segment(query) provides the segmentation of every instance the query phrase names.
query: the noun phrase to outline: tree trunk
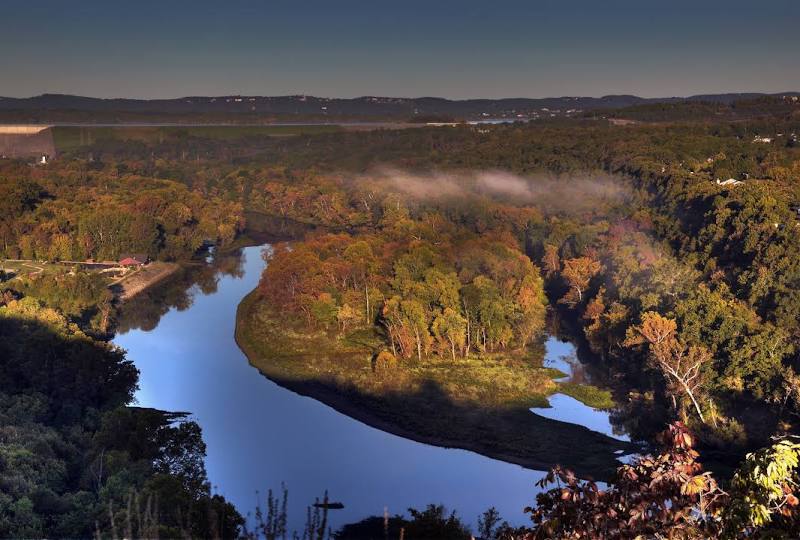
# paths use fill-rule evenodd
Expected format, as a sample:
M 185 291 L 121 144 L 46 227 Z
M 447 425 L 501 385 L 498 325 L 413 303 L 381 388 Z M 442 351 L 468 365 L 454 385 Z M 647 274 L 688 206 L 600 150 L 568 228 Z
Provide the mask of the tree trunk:
M 366 324 L 370 324 L 370 310 L 369 295 L 367 282 L 365 280 L 365 288 L 366 310 Z
M 395 344 L 394 333 L 391 327 L 391 325 L 385 324 L 386 328 L 389 334 L 391 347 L 393 356 L 397 357 L 396 345 Z
M 704 424 L 705 422 L 704 417 L 698 403 L 695 398 L 692 391 L 684 381 L 680 381 L 683 387 L 693 404 L 699 417 Z
M 466 345 L 464 355 L 465 357 L 469 355 L 469 353 L 471 345 L 471 331 L 470 318 L 467 312 L 466 323 L 467 321 L 467 328 Z

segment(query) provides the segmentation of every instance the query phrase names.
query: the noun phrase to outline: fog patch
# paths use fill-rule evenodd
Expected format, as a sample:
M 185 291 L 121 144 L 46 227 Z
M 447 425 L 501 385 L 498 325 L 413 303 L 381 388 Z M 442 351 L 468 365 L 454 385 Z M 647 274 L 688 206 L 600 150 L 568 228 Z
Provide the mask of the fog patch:
M 380 186 L 388 190 L 402 194 L 412 199 L 423 200 L 448 199 L 457 197 L 482 196 L 517 205 L 534 205 L 547 212 L 581 212 L 596 209 L 598 204 L 613 204 L 625 202 L 630 196 L 630 192 L 621 179 L 606 174 L 560 175 L 538 175 L 524 176 L 502 171 L 479 171 L 414 173 L 397 169 L 384 168 L 360 177 L 359 181 Z

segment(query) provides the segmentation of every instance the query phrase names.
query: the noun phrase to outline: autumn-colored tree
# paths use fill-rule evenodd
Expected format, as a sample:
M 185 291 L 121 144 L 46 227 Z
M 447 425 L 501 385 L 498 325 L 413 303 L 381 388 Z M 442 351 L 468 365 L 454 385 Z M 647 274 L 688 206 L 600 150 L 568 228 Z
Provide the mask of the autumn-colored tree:
M 565 296 L 558 301 L 573 307 L 583 301 L 585 293 L 589 286 L 591 280 L 601 269 L 601 263 L 598 261 L 589 257 L 580 257 L 564 260 L 561 275 L 570 289 Z
M 558 247 L 551 244 L 545 244 L 544 249 L 544 254 L 542 258 L 543 267 L 547 276 L 549 277 L 561 270 L 560 258 L 558 251 Z
M 626 347 L 647 344 L 649 351 L 649 355 L 653 363 L 671 384 L 670 388 L 677 388 L 690 399 L 701 421 L 706 422 L 698 400 L 698 393 L 703 389 L 703 365 L 710 361 L 711 355 L 706 348 L 699 346 L 686 346 L 676 337 L 677 323 L 673 320 L 662 316 L 654 312 L 647 312 L 642 315 L 640 324 L 629 328 L 625 343 Z
M 536 506 L 525 509 L 531 514 L 532 528 L 506 532 L 502 537 L 511 540 L 570 539 L 603 540 L 609 538 L 634 540 L 644 538 L 698 539 L 719 538 L 793 538 L 800 527 L 800 500 L 797 495 L 800 484 L 800 444 L 787 439 L 780 440 L 771 446 L 748 455 L 736 472 L 727 493 L 720 487 L 710 472 L 704 472 L 698 460 L 699 455 L 693 448 L 693 437 L 682 423 L 673 423 L 661 437 L 663 448 L 660 454 L 643 456 L 618 469 L 615 480 L 604 490 L 592 481 L 581 481 L 569 470 L 556 468 L 537 484 L 542 487 L 557 486 L 536 496 Z
M 416 354 L 418 360 L 422 359 L 423 353 L 427 355 L 432 339 L 428 329 L 429 323 L 424 306 L 416 300 L 404 300 L 396 296 L 389 299 L 384 303 L 381 320 L 389 335 L 393 354 L 397 355 L 398 351 L 403 357 L 409 358 Z
M 374 273 L 377 271 L 378 263 L 368 242 L 361 240 L 352 243 L 346 247 L 343 253 L 343 258 L 351 265 L 352 271 L 352 276 L 356 286 L 364 293 L 364 306 L 365 322 L 368 324 L 372 322 L 373 318 L 374 298 L 371 303 L 370 292 L 370 288 L 374 277 Z
M 516 296 L 517 311 L 515 318 L 514 326 L 519 342 L 519 347 L 523 348 L 529 344 L 533 338 L 543 330 L 545 322 L 546 306 L 547 300 L 544 293 L 542 280 L 537 271 L 531 273 L 523 278 Z
M 308 249 L 295 247 L 291 249 L 285 244 L 275 245 L 272 251 L 266 254 L 268 264 L 259 284 L 260 291 L 272 302 L 279 307 L 297 311 L 302 310 L 301 299 L 305 296 L 315 298 L 320 291 L 314 290 L 311 286 L 313 276 L 319 272 L 322 263 L 316 253 Z
M 359 312 L 354 308 L 346 303 L 337 309 L 336 316 L 341 332 L 345 332 L 350 328 L 362 320 Z
M 429 331 L 429 320 L 424 306 L 419 302 L 415 300 L 402 300 L 400 303 L 400 311 L 402 319 L 402 323 L 413 335 L 416 347 L 417 360 L 422 360 L 423 353 L 427 354 L 431 339 Z
M 608 489 L 601 489 L 592 481 L 581 481 L 571 471 L 556 468 L 537 484 L 544 487 L 555 483 L 558 487 L 537 495 L 537 506 L 526 509 L 535 525 L 523 538 L 530 540 L 565 538 L 598 540 L 610 538 L 626 539 L 651 538 L 661 535 L 671 538 L 701 538 L 716 530 L 714 516 L 723 493 L 709 473 L 703 471 L 697 460 L 698 454 L 692 449 L 693 438 L 682 424 L 675 424 L 663 435 L 666 451 L 658 456 L 645 456 L 619 468 L 615 480 Z

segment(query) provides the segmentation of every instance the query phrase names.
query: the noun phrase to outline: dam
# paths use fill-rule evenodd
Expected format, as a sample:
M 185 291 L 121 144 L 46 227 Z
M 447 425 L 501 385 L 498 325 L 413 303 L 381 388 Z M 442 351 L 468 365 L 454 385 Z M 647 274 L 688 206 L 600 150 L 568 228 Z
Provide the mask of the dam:
M 43 125 L 0 125 L 0 158 L 32 158 L 49 160 L 56 156 L 56 150 L 51 126 Z

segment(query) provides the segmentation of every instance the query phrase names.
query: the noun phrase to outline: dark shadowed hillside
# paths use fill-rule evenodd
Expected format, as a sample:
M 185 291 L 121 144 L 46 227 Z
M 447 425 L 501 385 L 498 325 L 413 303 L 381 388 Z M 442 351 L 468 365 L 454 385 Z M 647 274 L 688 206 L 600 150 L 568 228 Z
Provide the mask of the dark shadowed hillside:
M 206 120 L 239 120 L 243 117 L 251 121 L 306 119 L 366 120 L 387 119 L 404 120 L 416 118 L 422 120 L 500 118 L 527 118 L 561 116 L 590 110 L 617 109 L 631 106 L 688 101 L 727 104 L 742 100 L 750 100 L 769 95 L 753 93 L 730 93 L 684 97 L 644 98 L 632 95 L 611 95 L 600 97 L 571 97 L 480 99 L 455 100 L 433 97 L 404 98 L 367 96 L 354 98 L 330 98 L 300 95 L 286 96 L 193 96 L 171 99 L 142 100 L 134 99 L 105 99 L 57 94 L 48 94 L 27 98 L 0 98 L 0 121 L 90 121 L 119 122 L 154 119 L 165 121 L 163 115 L 191 116 L 210 115 Z M 794 91 L 773 96 L 797 96 Z

